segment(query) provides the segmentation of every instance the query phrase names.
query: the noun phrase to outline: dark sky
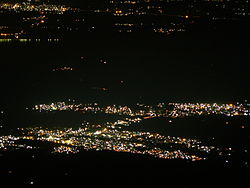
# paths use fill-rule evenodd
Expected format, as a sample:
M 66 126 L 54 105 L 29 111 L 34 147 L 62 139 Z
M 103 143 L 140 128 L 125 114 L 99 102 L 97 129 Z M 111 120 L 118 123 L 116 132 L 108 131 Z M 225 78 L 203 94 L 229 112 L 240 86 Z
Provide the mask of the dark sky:
M 2 58 L 1 62 L 2 68 L 1 80 L 5 80 L 4 87 L 6 88 L 4 92 L 8 97 L 10 93 L 14 97 L 35 98 L 41 95 L 41 98 L 52 94 L 52 96 L 69 96 L 71 95 L 80 97 L 86 94 L 88 89 L 92 87 L 106 87 L 110 89 L 107 95 L 113 100 L 121 100 L 121 98 L 135 99 L 142 98 L 151 101 L 173 100 L 190 101 L 233 101 L 242 100 L 250 96 L 248 85 L 248 65 L 249 55 L 248 38 L 243 38 L 239 36 L 217 34 L 212 36 L 207 33 L 197 35 L 189 34 L 174 37 L 162 40 L 152 40 L 151 38 L 137 39 L 134 38 L 125 40 L 120 38 L 97 40 L 74 41 L 66 42 L 62 45 L 40 44 L 29 45 L 27 44 L 21 44 L 1 46 Z M 75 74 L 62 74 L 58 79 L 56 75 L 49 73 L 53 67 L 64 66 L 64 65 L 76 67 L 78 72 Z M 108 64 L 104 65 L 98 62 L 101 58 L 107 60 Z M 82 56 L 86 57 L 86 62 L 83 63 L 78 59 Z M 119 84 L 122 79 L 124 84 Z

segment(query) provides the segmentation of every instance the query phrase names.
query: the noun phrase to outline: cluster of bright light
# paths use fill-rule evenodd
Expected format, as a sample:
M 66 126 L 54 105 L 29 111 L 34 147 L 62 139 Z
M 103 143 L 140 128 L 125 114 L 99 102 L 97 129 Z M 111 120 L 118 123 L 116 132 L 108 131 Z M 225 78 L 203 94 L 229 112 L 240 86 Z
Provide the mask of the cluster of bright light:
M 174 32 L 184 32 L 187 30 L 180 28 L 157 28 L 159 29 L 154 29 L 155 34 L 156 33 L 167 34 L 168 35 Z
M 233 116 L 246 115 L 244 116 L 250 115 L 250 110 L 242 104 L 223 104 L 211 103 L 213 104 L 205 103 L 169 103 L 167 104 L 161 103 L 156 106 L 145 105 L 141 104 L 137 104 L 138 108 L 133 109 L 127 106 L 121 106 L 117 105 L 101 107 L 96 103 L 92 104 L 67 104 L 64 102 L 55 102 L 57 103 L 35 105 L 34 110 L 45 111 L 57 111 L 68 110 L 86 112 L 103 113 L 110 114 L 123 115 L 140 118 L 141 119 L 145 119 L 159 117 L 163 116 L 166 117 L 182 117 L 198 115 L 208 115 L 213 114 L 220 115 Z M 167 110 L 166 107 L 171 107 L 169 106 L 173 106 L 173 110 Z M 126 121 L 125 119 L 122 120 Z
M 19 139 L 13 136 L 9 135 L 10 136 L 1 136 L 0 139 L 0 149 L 7 149 L 7 147 L 12 146 L 16 146 L 15 141 Z
M 18 38 L 2 38 L 4 39 L 0 38 L 0 42 L 5 42 L 3 43 L 8 42 L 23 42 L 21 43 L 26 42 L 41 42 L 41 39 L 32 39 L 20 38 L 22 39 Z M 57 42 L 61 39 L 47 39 L 48 42 Z
M 130 27 L 135 26 L 135 24 L 129 23 L 116 23 L 113 25 L 118 26 L 123 26 Z
M 54 152 L 57 153 L 62 153 L 71 154 L 75 154 L 79 152 L 79 150 L 75 147 L 64 146 L 60 146 L 58 147 L 54 147 Z
M 77 129 L 68 128 L 62 129 L 46 129 L 41 127 L 25 129 L 21 129 L 21 137 L 14 139 L 29 140 L 36 140 L 50 142 L 56 144 L 53 152 L 62 153 L 76 153 L 82 150 L 94 150 L 98 151 L 107 150 L 122 152 L 151 155 L 158 158 L 173 159 L 203 160 L 213 151 L 219 152 L 220 149 L 212 146 L 208 146 L 197 140 L 178 137 L 163 136 L 156 133 L 133 131 L 123 131 L 120 125 L 128 126 L 139 122 L 143 119 L 158 117 L 162 116 L 171 118 L 198 115 L 220 114 L 233 116 L 238 115 L 249 115 L 249 110 L 242 104 L 222 104 L 220 105 L 216 103 L 211 104 L 205 103 L 198 103 L 194 104 L 190 103 L 160 103 L 155 106 L 139 104 L 133 110 L 127 106 L 115 106 L 117 105 L 101 107 L 96 103 L 82 104 L 67 104 L 64 102 L 58 102 L 47 105 L 43 104 L 37 105 L 32 109 L 42 111 L 60 111 L 65 110 L 98 113 L 96 112 L 118 115 L 122 118 L 113 122 L 108 122 L 96 125 L 92 125 L 88 122 L 81 125 L 84 127 Z M 14 146 L 16 140 L 13 141 L 12 137 L 2 137 L 2 148 L 6 146 L 6 143 L 10 143 L 10 146 Z M 171 106 L 173 109 L 169 110 Z
M 5 39 L 9 38 L 12 39 L 10 38 L 15 39 L 20 39 L 20 36 L 25 32 L 22 30 L 19 32 L 1 32 L 0 34 L 0 38 L 4 38 Z
M 16 149 L 18 148 L 29 149 L 33 149 L 33 147 L 25 144 L 17 143 L 18 140 L 20 140 L 20 137 L 17 137 L 10 135 L 6 136 L 0 136 L 0 150 L 6 150 L 10 148 Z
M 140 2 L 137 0 L 138 1 L 134 1 L 136 0 L 130 1 L 131 0 L 121 1 L 112 0 L 108 2 L 111 4 L 116 4 L 114 3 L 119 4 L 117 3 L 122 4 L 136 4 Z
M 145 11 L 139 10 L 130 9 L 126 10 L 115 10 L 113 13 L 114 16 L 122 16 L 137 15 L 144 15 L 147 13 Z
M 168 35 L 177 32 L 184 32 L 188 29 L 186 29 L 186 24 L 181 22 L 172 22 L 166 25 L 157 26 L 157 25 L 153 27 L 153 32 Z M 114 24 L 117 29 L 118 32 L 130 32 L 135 31 L 144 26 L 145 26 L 145 23 L 144 23 L 140 22 L 142 23 L 136 23 L 138 24 L 132 23 L 116 23 Z
M 212 6 L 218 7 L 222 10 L 232 11 L 235 15 L 248 16 L 250 15 L 249 10 L 249 1 L 247 0 L 243 1 L 217 0 L 200 0 L 201 3 L 207 2 L 205 3 L 207 4 L 205 5 L 214 7 Z M 135 9 L 139 7 L 146 7 L 143 9 L 152 10 L 157 10 L 157 12 L 162 14 L 165 13 L 165 14 L 169 12 L 164 10 L 163 6 L 162 6 L 158 4 L 152 4 L 153 1 L 149 0 L 141 1 L 118 1 L 112 0 L 110 1 L 109 1 L 111 5 L 114 4 L 116 4 L 115 8 L 116 7 L 125 7 L 121 4 L 128 4 L 132 5 L 141 4 L 138 6 L 133 7 L 135 8 Z M 186 0 L 165 0 L 164 2 L 166 3 L 183 2 Z M 193 8 L 197 5 L 197 1 L 193 0 L 194 1 L 189 1 L 189 6 Z M 209 14 L 210 16 L 210 12 L 206 12 L 208 16 Z M 158 0 L 161 1 L 163 0 Z
M 141 122 L 142 120 L 141 118 L 135 117 L 133 118 L 126 118 L 122 119 L 112 122 L 107 122 L 101 125 L 99 125 L 100 127 L 105 126 L 107 126 L 109 128 L 117 128 L 121 129 L 123 125 L 124 126 L 130 126 L 131 124 L 135 124 Z
M 57 103 L 45 104 L 35 105 L 34 110 L 45 111 L 57 111 L 70 110 L 86 112 L 103 112 L 107 114 L 114 114 L 125 115 L 134 116 L 133 112 L 132 111 L 129 107 L 125 106 L 115 106 L 117 105 L 103 107 L 99 107 L 97 103 L 91 104 L 67 104 L 64 102 L 55 102 Z
M 52 71 L 72 71 L 74 69 L 71 67 L 62 67 L 58 68 L 52 69 Z
M 1 3 L 0 5 L 0 9 L 4 9 L 17 11 L 31 11 L 48 12 L 54 12 L 60 14 L 61 14 L 70 9 L 69 7 L 66 7 L 62 5 L 49 5 L 43 4 L 39 5 L 35 5 L 28 3 L 18 3 L 14 4 L 10 3 Z
M 108 150 L 120 152 L 128 152 L 132 153 L 141 154 L 151 155 L 158 158 L 173 159 L 186 159 L 195 161 L 196 160 L 202 160 L 206 159 L 190 153 L 186 151 L 180 151 L 184 148 L 192 153 L 193 152 L 208 153 L 215 148 L 211 146 L 206 146 L 197 140 L 178 137 L 166 137 L 155 133 L 143 132 L 124 131 L 115 129 L 103 128 L 80 128 L 76 130 L 71 129 L 65 129 L 61 130 L 57 129 L 53 130 L 45 129 L 39 128 L 30 128 L 26 130 L 26 136 L 23 136 L 22 139 L 35 140 L 46 141 L 61 145 L 54 148 L 54 152 L 65 153 L 78 153 L 81 149 L 88 150 L 98 150 L 96 151 Z
M 58 111 L 69 110 L 73 110 L 78 109 L 81 105 L 72 104 L 70 105 L 66 105 L 66 103 L 64 102 L 55 102 L 57 103 L 52 103 L 48 105 L 45 104 L 35 105 L 34 110 L 45 111 Z
M 121 125 L 128 126 L 132 124 L 141 122 L 143 120 L 140 118 L 126 118 L 123 120 L 118 120 L 112 123 L 111 123 L 108 122 L 107 125 L 110 125 L 108 126 L 113 128 L 117 126 L 117 125 Z
M 207 103 L 198 103 L 194 104 L 190 103 L 171 103 L 168 105 L 173 105 L 174 107 L 170 114 L 171 117 L 181 117 L 197 115 L 208 115 L 213 114 L 230 116 L 234 116 L 245 115 L 245 116 L 250 115 L 249 110 L 241 104 L 219 104 L 215 103 L 211 104 Z
M 115 114 L 124 115 L 128 115 L 133 116 L 133 112 L 132 111 L 129 107 L 125 106 L 118 106 L 115 105 L 111 106 L 107 106 L 104 110 L 105 113 L 110 114 Z

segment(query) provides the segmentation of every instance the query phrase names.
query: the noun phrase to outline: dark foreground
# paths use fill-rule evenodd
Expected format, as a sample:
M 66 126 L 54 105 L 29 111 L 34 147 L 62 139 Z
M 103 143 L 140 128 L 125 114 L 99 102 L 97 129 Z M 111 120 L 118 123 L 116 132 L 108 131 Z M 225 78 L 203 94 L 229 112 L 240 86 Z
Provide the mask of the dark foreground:
M 131 186 L 135 185 L 140 186 L 150 185 L 152 187 L 158 187 L 161 185 L 165 187 L 172 185 L 176 187 L 247 187 L 249 184 L 249 170 L 231 165 L 224 164 L 214 161 L 191 162 L 175 160 L 165 160 L 157 159 L 145 156 L 110 152 L 82 152 L 76 155 L 49 154 L 44 151 L 11 151 L 0 154 L 1 162 L 1 184 L 12 185 L 39 186 L 38 185 L 46 186 L 55 185 L 66 185 L 70 186 L 75 185 L 96 187 L 103 186 Z

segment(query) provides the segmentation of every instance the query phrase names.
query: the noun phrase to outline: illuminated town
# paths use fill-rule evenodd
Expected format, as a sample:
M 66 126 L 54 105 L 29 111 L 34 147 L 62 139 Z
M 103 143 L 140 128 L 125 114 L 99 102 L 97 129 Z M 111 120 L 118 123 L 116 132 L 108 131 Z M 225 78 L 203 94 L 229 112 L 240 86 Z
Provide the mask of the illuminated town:
M 87 8 L 76 8 L 61 4 L 52 4 L 48 1 L 41 2 L 25 1 L 17 3 L 0 3 L 0 14 L 11 13 L 15 14 L 17 18 L 13 19 L 19 19 L 18 29 L 6 25 L 0 25 L 0 42 L 11 42 L 15 41 L 26 42 L 39 42 L 44 38 L 50 42 L 58 42 L 58 40 L 72 38 L 75 36 L 81 37 L 81 33 L 89 34 L 96 32 L 108 31 L 112 33 L 126 33 L 128 34 L 145 32 L 151 34 L 162 35 L 164 38 L 173 34 L 186 32 L 190 30 L 197 21 L 197 19 L 204 17 L 212 21 L 242 19 L 249 18 L 250 14 L 247 1 L 242 4 L 234 3 L 230 1 L 209 1 L 205 0 L 200 2 L 190 1 L 187 3 L 184 1 L 167 1 L 163 3 L 159 0 L 153 1 L 130 1 L 116 0 L 108 1 L 102 6 L 97 5 L 95 6 L 92 5 Z M 158 23 L 154 20 L 158 15 L 162 19 L 164 16 L 166 19 Z M 179 3 L 184 3 L 186 10 L 179 10 Z M 100 25 L 99 20 L 96 16 L 103 17 L 103 24 Z M 202 9 L 201 6 L 207 6 L 211 9 Z M 216 12 L 210 11 L 216 7 Z M 50 32 L 53 36 L 46 34 L 46 32 Z M 148 19 L 153 21 L 148 23 Z
M 174 117 L 180 117 L 198 115 L 204 115 L 217 114 L 229 116 L 240 116 L 238 115 L 248 116 L 250 115 L 249 106 L 245 106 L 242 104 L 222 104 L 212 103 L 214 104 L 200 103 L 195 104 L 187 103 L 171 103 L 169 104 L 174 106 L 174 110 L 171 112 L 171 116 Z
M 32 149 L 32 146 L 16 143 L 17 141 L 24 140 L 29 140 L 33 141 L 36 140 L 45 142 L 51 142 L 55 144 L 54 150 L 51 152 L 73 154 L 77 153 L 81 150 L 97 150 L 95 151 L 109 150 L 119 152 L 128 152 L 136 154 L 140 154 L 151 155 L 158 158 L 169 159 L 182 159 L 195 161 L 198 160 L 205 160 L 206 155 L 215 150 L 215 147 L 211 146 L 207 146 L 196 140 L 178 137 L 162 136 L 156 133 L 124 131 L 112 128 L 101 128 L 92 126 L 91 128 L 67 129 L 56 129 L 50 130 L 39 127 L 23 129 L 19 129 L 22 136 L 17 137 L 11 136 L 4 136 L 0 137 L 0 149 L 3 150 L 19 148 Z M 182 147 L 191 150 L 190 153 L 182 151 Z M 192 151 L 200 152 L 200 156 L 196 156 Z
M 114 122 L 103 122 L 103 124 L 91 124 L 87 122 L 82 123 L 82 127 L 77 129 L 69 128 L 59 129 L 57 128 L 51 129 L 39 127 L 29 128 L 19 128 L 20 136 L 2 136 L 0 141 L 1 145 L 1 149 L 5 150 L 9 148 L 22 148 L 31 149 L 33 147 L 16 143 L 17 141 L 24 140 L 50 142 L 55 144 L 54 148 L 52 152 L 60 153 L 73 154 L 80 152 L 82 150 L 97 150 L 95 151 L 109 150 L 119 152 L 127 152 L 137 154 L 151 155 L 158 158 L 169 159 L 182 159 L 195 161 L 198 160 L 205 160 L 207 156 L 212 152 L 222 153 L 223 149 L 205 145 L 198 140 L 180 137 L 163 136 L 157 133 L 133 131 L 124 131 L 121 126 L 129 126 L 140 122 L 144 119 L 162 117 L 176 118 L 179 117 L 209 115 L 211 114 L 229 116 L 249 116 L 249 107 L 242 104 L 218 104 L 198 103 L 194 104 L 190 103 L 160 103 L 155 106 L 141 104 L 137 104 L 138 107 L 143 108 L 143 110 L 132 110 L 127 106 L 112 106 L 100 107 L 97 103 L 89 104 L 67 104 L 64 102 L 55 102 L 57 103 L 35 105 L 32 109 L 40 112 L 63 111 L 73 111 L 85 113 L 100 113 L 117 115 L 122 118 Z M 166 106 L 173 106 L 173 110 L 166 110 Z M 189 152 L 181 151 L 185 147 Z M 191 152 L 199 152 L 199 156 Z
M 51 71 L 72 71 L 74 69 L 71 67 L 59 67 L 61 68 L 56 68 Z
M 31 128 L 26 130 L 28 135 L 21 137 L 22 139 L 37 140 L 52 142 L 60 146 L 54 148 L 54 152 L 65 153 L 77 153 L 80 149 L 89 150 L 94 150 L 98 151 L 105 150 L 110 150 L 118 152 L 128 152 L 137 154 L 141 154 L 152 155 L 159 158 L 170 159 L 188 159 L 194 161 L 199 160 L 203 160 L 206 158 L 199 157 L 193 154 L 189 154 L 181 151 L 178 147 L 185 147 L 202 152 L 208 153 L 215 148 L 213 147 L 203 146 L 199 141 L 194 140 L 176 137 L 165 137 L 158 134 L 153 134 L 146 132 L 136 132 L 122 131 L 114 129 L 103 128 L 95 129 L 80 128 L 76 130 L 69 129 L 61 130 L 50 130 L 38 128 Z M 170 148 L 170 150 L 166 148 Z
M 0 5 L 0 9 L 8 10 L 12 10 L 18 13 L 18 12 L 25 11 L 29 11 L 46 12 L 53 12 L 57 14 L 62 14 L 70 9 L 69 7 L 54 5 L 45 5 L 47 4 L 36 5 L 24 2 L 22 3 L 18 3 L 14 4 L 10 3 L 1 3 Z
M 194 103 L 160 103 L 157 105 L 153 106 L 141 104 L 138 103 L 137 106 L 141 110 L 137 109 L 132 110 L 129 106 L 121 106 L 117 105 L 102 107 L 96 103 L 90 104 L 67 104 L 64 102 L 55 102 L 57 103 L 35 105 L 33 110 L 44 111 L 59 111 L 68 110 L 86 112 L 113 114 L 132 116 L 132 117 L 137 116 L 140 118 L 144 118 L 162 117 L 160 116 L 167 117 L 173 117 L 171 118 L 182 117 L 200 115 L 210 115 L 212 114 L 230 116 L 250 116 L 249 105 L 238 104 L 234 104 L 200 103 L 192 104 Z M 173 110 L 167 110 L 167 107 L 173 107 Z

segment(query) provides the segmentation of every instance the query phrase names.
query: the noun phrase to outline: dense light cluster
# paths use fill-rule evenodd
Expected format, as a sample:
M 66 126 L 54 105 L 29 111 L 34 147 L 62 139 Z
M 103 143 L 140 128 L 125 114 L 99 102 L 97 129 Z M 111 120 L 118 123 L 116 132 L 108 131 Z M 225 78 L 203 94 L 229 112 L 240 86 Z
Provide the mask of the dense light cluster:
M 82 104 L 77 104 L 72 100 L 73 103 L 67 104 L 64 102 L 59 102 L 48 104 L 35 105 L 33 110 L 44 111 L 78 111 L 82 113 L 100 113 L 117 115 L 121 118 L 112 122 L 104 122 L 97 125 L 86 122 L 82 123 L 82 127 L 76 129 L 70 128 L 59 129 L 57 128 L 51 129 L 39 127 L 23 129 L 17 129 L 22 132 L 20 137 L 15 137 L 9 136 L 5 137 L 1 137 L 1 148 L 6 148 L 6 146 L 21 147 L 15 141 L 20 140 L 24 140 L 48 142 L 55 144 L 53 152 L 71 154 L 77 153 L 82 150 L 90 150 L 103 151 L 107 150 L 119 152 L 127 152 L 137 154 L 141 154 L 150 155 L 158 158 L 171 159 L 184 159 L 193 161 L 206 159 L 212 153 L 216 152 L 221 153 L 221 149 L 213 146 L 204 145 L 203 143 L 195 139 L 191 139 L 180 137 L 163 136 L 157 133 L 124 130 L 121 126 L 129 126 L 132 124 L 138 123 L 145 119 L 157 117 L 168 117 L 172 118 L 199 115 L 205 115 L 214 114 L 231 116 L 242 115 L 249 115 L 248 105 L 238 104 L 218 104 L 198 103 L 194 104 L 190 103 L 160 103 L 154 106 L 142 104 L 138 104 L 133 108 L 126 106 L 112 105 L 114 106 L 101 106 L 96 103 Z
M 71 67 L 59 67 L 61 68 L 55 68 L 51 70 L 53 71 L 72 71 L 74 69 Z
M 142 119 L 140 118 L 125 118 L 125 120 L 118 120 L 113 123 L 106 123 L 112 126 L 110 127 L 115 127 L 117 125 L 121 125 L 128 126 L 134 123 L 138 123 L 142 121 Z
M 105 109 L 105 113 L 112 114 L 127 115 L 133 116 L 132 110 L 128 107 L 126 106 L 122 107 L 124 106 L 118 106 L 118 107 L 114 105 L 115 106 L 107 106 Z
M 55 102 L 57 103 L 52 103 L 48 105 L 45 104 L 35 105 L 34 110 L 45 111 L 57 111 L 70 110 L 74 110 L 78 109 L 81 105 L 80 104 L 78 105 L 74 104 L 66 105 L 66 103 L 64 102 Z
M 207 103 L 167 103 L 169 104 L 160 103 L 156 106 L 153 106 L 141 104 L 137 104 L 137 107 L 133 108 L 133 109 L 127 106 L 121 106 L 117 105 L 100 107 L 97 103 L 91 104 L 67 104 L 64 102 L 55 102 L 57 103 L 35 105 L 34 110 L 45 111 L 58 111 L 69 110 L 85 112 L 104 113 L 109 114 L 124 115 L 133 117 L 137 117 L 130 121 L 133 122 L 137 118 L 141 119 L 145 119 L 159 117 L 173 117 L 171 118 L 199 115 L 210 115 L 215 114 L 215 115 L 238 116 L 246 116 L 250 115 L 249 107 L 245 106 L 242 104 L 223 104 L 211 103 L 213 104 Z M 122 120 L 126 121 L 125 119 Z
M 113 13 L 114 16 L 122 16 L 137 15 L 145 15 L 146 13 L 145 11 L 141 10 L 127 9 L 129 10 L 114 10 Z
M 12 146 L 16 146 L 15 141 L 19 139 L 20 138 L 15 137 L 11 135 L 7 136 L 1 136 L 0 139 L 0 149 L 8 149 L 6 148 Z
M 247 105 L 239 104 L 219 104 L 215 103 L 211 104 L 205 103 L 198 103 L 194 104 L 190 103 L 160 103 L 156 106 L 141 104 L 138 103 L 133 109 L 127 106 L 121 106 L 117 105 L 100 107 L 97 103 L 83 104 L 67 104 L 64 102 L 58 102 L 49 104 L 36 105 L 34 109 L 41 111 L 53 111 L 70 110 L 74 111 L 110 114 L 119 115 L 120 119 L 113 122 L 108 122 L 96 125 L 90 125 L 89 122 L 81 124 L 85 127 L 74 130 L 72 128 L 60 130 L 56 129 L 52 130 L 40 128 L 33 128 L 26 130 L 28 131 L 26 135 L 23 139 L 44 141 L 53 143 L 59 145 L 54 148 L 54 152 L 63 153 L 78 153 L 81 149 L 86 150 L 94 150 L 98 151 L 107 150 L 122 152 L 151 155 L 158 158 L 173 159 L 202 160 L 213 151 L 221 150 L 212 146 L 208 146 L 197 140 L 178 137 L 162 136 L 161 134 L 146 132 L 124 131 L 120 126 L 129 126 L 132 124 L 140 122 L 144 119 L 159 117 L 168 117 L 173 118 L 200 115 L 208 115 L 210 114 L 232 116 L 245 115 L 249 115 L 249 110 Z
M 155 28 L 154 31 L 155 33 L 159 33 L 168 35 L 174 32 L 183 32 L 187 30 L 180 28 Z
M 47 5 L 45 4 L 35 5 L 28 3 L 18 3 L 14 4 L 10 3 L 1 3 L 0 5 L 0 9 L 13 10 L 17 12 L 22 11 L 30 11 L 47 12 L 52 12 L 56 13 L 61 14 L 70 9 L 69 7 L 66 7 L 62 5 Z
M 52 142 L 56 144 L 60 144 L 60 146 L 54 148 L 54 152 L 65 153 L 77 153 L 80 149 L 89 150 L 95 150 L 97 151 L 108 150 L 120 152 L 127 152 L 139 154 L 153 155 L 155 157 L 169 159 L 189 159 L 194 161 L 197 160 L 202 160 L 206 159 L 193 154 L 188 154 L 195 152 L 194 151 L 202 153 L 208 153 L 215 148 L 211 146 L 206 146 L 197 140 L 178 137 L 166 137 L 158 134 L 146 132 L 142 132 L 124 131 L 115 129 L 103 128 L 80 128 L 74 131 L 72 128 L 60 130 L 56 129 L 54 130 L 44 129 L 37 127 L 39 128 L 31 128 L 27 130 L 27 135 L 22 137 L 22 139 L 34 140 L 38 140 L 43 141 Z M 185 151 L 181 151 L 184 146 L 185 148 Z M 191 150 L 188 153 L 187 150 Z
M 10 135 L 7 136 L 0 136 L 0 150 L 6 150 L 10 148 L 15 149 L 21 149 L 19 148 L 28 149 L 33 149 L 34 147 L 24 144 L 16 142 L 19 141 L 21 137 L 17 137 Z
M 132 111 L 129 107 L 125 106 L 116 106 L 116 105 L 104 107 L 100 107 L 97 103 L 91 104 L 67 104 L 64 102 L 55 102 L 57 103 L 45 104 L 35 105 L 34 110 L 45 111 L 59 111 L 70 110 L 86 112 L 103 112 L 107 114 L 114 114 L 125 115 L 134 116 L 133 112 Z
M 168 105 L 173 105 L 174 107 L 173 111 L 170 112 L 170 116 L 175 117 L 181 117 L 197 115 L 207 115 L 214 114 L 218 115 L 235 116 L 244 115 L 246 116 L 250 114 L 250 111 L 245 107 L 241 104 L 219 104 L 215 103 L 211 104 L 205 103 L 198 103 L 194 104 L 190 103 L 171 103 Z
M 58 147 L 54 147 L 54 152 L 57 153 L 62 153 L 71 154 L 69 153 L 74 154 L 75 154 L 79 152 L 79 150 L 75 147 L 64 146 L 60 146 Z

